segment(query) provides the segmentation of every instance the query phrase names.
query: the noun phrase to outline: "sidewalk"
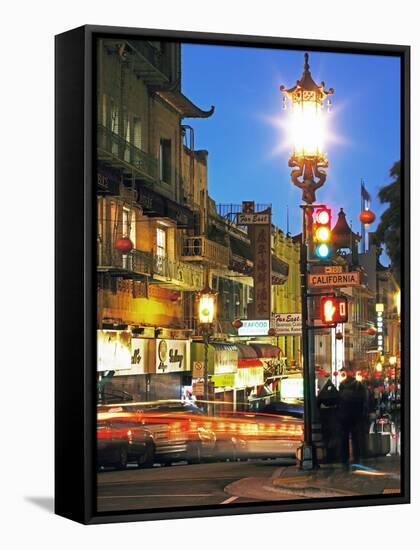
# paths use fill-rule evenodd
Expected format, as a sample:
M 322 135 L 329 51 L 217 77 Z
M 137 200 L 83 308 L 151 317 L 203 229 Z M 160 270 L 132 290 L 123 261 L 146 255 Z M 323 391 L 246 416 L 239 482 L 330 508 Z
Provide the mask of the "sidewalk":
M 232 483 L 225 487 L 225 492 L 233 496 L 265 500 L 284 500 L 314 498 L 321 498 L 399 493 L 400 489 L 400 456 L 390 456 L 364 460 L 363 464 L 357 465 L 353 464 L 349 470 L 345 470 L 340 464 L 321 465 L 318 470 L 309 472 L 302 471 L 295 466 L 283 467 L 279 468 L 269 477 L 254 477 L 244 478 Z

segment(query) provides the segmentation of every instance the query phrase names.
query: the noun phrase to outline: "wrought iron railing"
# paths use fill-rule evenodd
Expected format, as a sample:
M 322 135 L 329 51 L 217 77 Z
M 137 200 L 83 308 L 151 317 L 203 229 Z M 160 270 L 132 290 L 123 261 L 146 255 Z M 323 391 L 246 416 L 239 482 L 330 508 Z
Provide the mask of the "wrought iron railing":
M 237 217 L 239 213 L 242 213 L 242 204 L 217 204 L 216 207 L 218 215 L 224 218 L 231 223 L 237 225 Z M 270 204 L 254 204 L 254 212 L 257 213 L 262 212 L 273 206 Z
M 226 247 L 220 244 L 210 240 L 203 236 L 199 236 L 195 237 L 185 237 L 183 242 L 182 253 L 183 259 L 189 261 L 196 260 L 207 261 L 211 263 L 227 266 L 229 263 L 229 249 Z
M 151 275 L 152 273 L 153 260 L 152 253 L 134 249 L 130 252 L 126 254 L 123 254 L 114 248 L 105 246 L 103 242 L 98 241 L 97 252 L 97 265 L 99 270 L 116 271 L 128 271 L 136 274 Z
M 156 180 L 158 173 L 158 162 L 153 156 L 143 151 L 103 125 L 98 125 L 97 130 L 97 146 L 105 152 L 122 161 L 133 166 L 151 179 Z
M 129 44 L 132 49 L 136 53 L 140 55 L 169 79 L 171 79 L 171 61 L 170 56 L 162 52 L 147 41 L 143 40 L 139 41 L 130 41 Z
M 168 280 L 167 281 L 189 289 L 201 290 L 204 286 L 204 269 L 200 266 L 194 266 L 181 261 L 172 260 L 165 256 L 154 254 L 153 257 L 153 273 L 154 273 Z

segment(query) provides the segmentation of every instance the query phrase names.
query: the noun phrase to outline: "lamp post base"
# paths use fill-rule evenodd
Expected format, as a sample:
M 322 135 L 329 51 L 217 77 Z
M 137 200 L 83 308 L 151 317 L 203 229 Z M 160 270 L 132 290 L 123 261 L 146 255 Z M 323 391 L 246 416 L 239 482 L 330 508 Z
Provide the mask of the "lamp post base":
M 303 443 L 297 450 L 296 454 L 298 466 L 301 470 L 313 470 L 318 468 L 318 465 L 316 449 L 314 445 L 310 445 Z

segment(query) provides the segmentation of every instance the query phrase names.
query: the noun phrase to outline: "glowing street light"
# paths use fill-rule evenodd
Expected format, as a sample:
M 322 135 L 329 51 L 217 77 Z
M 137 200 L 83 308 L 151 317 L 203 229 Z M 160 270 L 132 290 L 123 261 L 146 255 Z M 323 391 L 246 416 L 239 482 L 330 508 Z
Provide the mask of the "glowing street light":
M 323 102 L 326 97 L 334 93 L 333 89 L 326 90 L 324 81 L 318 86 L 314 81 L 309 70 L 308 56 L 305 52 L 304 57 L 304 70 L 301 78 L 294 87 L 287 89 L 282 85 L 279 89 L 285 94 L 282 105 L 286 106 L 286 98 L 290 99 L 292 104 L 292 111 L 290 129 L 290 139 L 293 150 L 292 155 L 289 160 L 289 166 L 295 168 L 291 173 L 293 183 L 302 190 L 302 200 L 308 204 L 312 204 L 316 200 L 315 191 L 324 184 L 326 177 L 326 171 L 319 169 L 329 167 L 324 148 L 327 131 Z M 326 106 L 331 107 L 329 98 Z
M 313 212 L 316 207 L 312 206 L 316 201 L 316 191 L 325 183 L 327 174 L 322 168 L 328 168 L 328 163 L 325 152 L 326 125 L 323 101 L 335 91 L 331 88 L 326 91 L 324 81 L 319 85 L 315 83 L 309 70 L 309 55 L 305 52 L 303 74 L 292 88 L 280 87 L 283 97 L 283 107 L 286 107 L 287 99 L 291 100 L 292 108 L 290 130 L 290 139 L 293 151 L 287 164 L 292 168 L 291 175 L 292 183 L 302 191 L 302 201 L 307 204 L 301 205 L 303 217 L 302 224 L 302 235 L 300 251 L 302 339 L 303 362 L 304 372 L 304 442 L 298 450 L 298 460 L 302 469 L 315 469 L 317 463 L 316 450 L 312 435 L 312 416 L 316 416 L 315 397 L 315 385 L 314 368 L 310 366 L 311 359 L 308 323 L 309 314 L 307 285 L 308 263 L 308 244 L 311 248 L 315 244 L 315 252 L 320 261 L 326 260 L 330 254 L 328 243 L 330 239 L 330 210 L 319 208 L 316 212 L 319 216 L 315 223 L 315 232 L 313 236 Z M 331 309 L 327 306 L 326 316 L 330 319 L 335 315 L 334 305 L 331 300 Z M 328 109 L 330 103 L 328 98 Z
M 204 409 L 207 414 L 208 411 L 208 351 L 210 338 L 213 333 L 213 324 L 216 312 L 216 293 L 208 286 L 198 294 L 198 315 L 202 336 L 203 334 L 204 348 Z

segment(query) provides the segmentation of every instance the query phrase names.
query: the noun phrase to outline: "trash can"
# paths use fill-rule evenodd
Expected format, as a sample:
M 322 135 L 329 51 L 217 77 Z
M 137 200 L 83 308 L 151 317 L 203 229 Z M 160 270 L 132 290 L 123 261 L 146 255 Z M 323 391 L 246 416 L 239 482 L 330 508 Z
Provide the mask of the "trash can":
M 398 454 L 398 432 L 397 434 L 395 423 L 386 418 L 381 418 L 371 422 L 368 437 L 368 457 L 384 456 L 391 454 Z

